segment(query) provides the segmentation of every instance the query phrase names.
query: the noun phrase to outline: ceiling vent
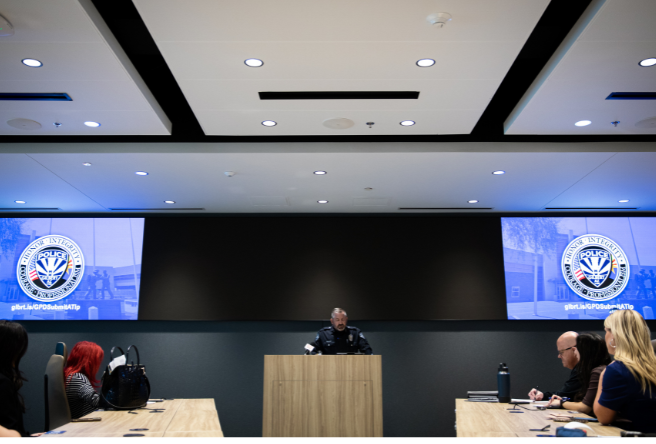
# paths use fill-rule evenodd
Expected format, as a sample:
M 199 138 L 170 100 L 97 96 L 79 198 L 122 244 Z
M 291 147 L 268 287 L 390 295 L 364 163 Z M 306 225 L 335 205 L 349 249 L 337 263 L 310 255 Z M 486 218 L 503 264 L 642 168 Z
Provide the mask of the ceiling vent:
M 294 92 L 259 92 L 259 96 L 261 100 L 386 100 L 409 99 L 418 99 L 420 93 L 417 91 L 296 91 Z
M 66 93 L 0 93 L 0 101 L 72 101 L 72 98 Z
M 656 100 L 656 92 L 612 92 L 605 100 Z

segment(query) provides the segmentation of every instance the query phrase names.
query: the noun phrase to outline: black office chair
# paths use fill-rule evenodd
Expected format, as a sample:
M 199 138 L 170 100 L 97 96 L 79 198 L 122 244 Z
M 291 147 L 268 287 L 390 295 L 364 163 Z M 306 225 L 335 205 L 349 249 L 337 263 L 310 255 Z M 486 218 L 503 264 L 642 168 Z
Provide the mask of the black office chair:
M 64 370 L 67 357 L 67 349 L 65 343 L 58 343 L 54 354 L 49 359 L 44 377 L 45 417 L 45 431 L 49 431 L 71 422 L 71 414 L 66 395 L 64 377 Z

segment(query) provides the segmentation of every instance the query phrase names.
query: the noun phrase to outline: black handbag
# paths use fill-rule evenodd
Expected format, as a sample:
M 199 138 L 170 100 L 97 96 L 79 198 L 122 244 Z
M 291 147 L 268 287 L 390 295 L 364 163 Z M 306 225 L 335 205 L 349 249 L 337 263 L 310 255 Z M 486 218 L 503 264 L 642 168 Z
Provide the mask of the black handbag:
M 140 364 L 139 353 L 136 346 L 131 345 L 125 354 L 126 364 L 115 367 L 110 373 L 109 365 L 103 374 L 101 382 L 101 397 L 106 406 L 116 409 L 134 409 L 146 406 L 150 395 L 150 385 L 146 373 L 145 366 Z M 131 349 L 135 350 L 137 357 L 137 364 L 130 363 L 128 359 Z M 123 354 L 123 350 L 119 347 L 112 347 L 110 354 L 110 362 L 114 359 L 113 353 L 116 348 Z

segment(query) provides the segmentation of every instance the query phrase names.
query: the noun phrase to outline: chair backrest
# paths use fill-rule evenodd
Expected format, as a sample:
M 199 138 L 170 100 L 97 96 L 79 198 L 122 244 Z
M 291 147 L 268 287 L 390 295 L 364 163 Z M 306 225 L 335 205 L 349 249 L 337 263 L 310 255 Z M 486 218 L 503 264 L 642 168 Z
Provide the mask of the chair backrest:
M 67 347 L 65 343 L 61 342 L 58 342 L 56 346 L 55 354 L 63 356 L 64 360 L 64 366 L 65 368 L 66 364 L 68 356 Z
M 71 417 L 70 408 L 67 400 L 64 379 L 64 357 L 61 355 L 52 355 L 49 359 L 44 377 L 44 389 L 46 413 L 45 424 L 45 432 L 54 429 L 71 422 Z

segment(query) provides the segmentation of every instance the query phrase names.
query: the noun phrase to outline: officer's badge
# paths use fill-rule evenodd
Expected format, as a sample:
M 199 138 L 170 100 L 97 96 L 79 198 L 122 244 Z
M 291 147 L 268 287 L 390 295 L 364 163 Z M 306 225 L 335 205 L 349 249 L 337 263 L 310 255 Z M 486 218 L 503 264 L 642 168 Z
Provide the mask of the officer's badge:
M 42 250 L 36 255 L 35 266 L 36 274 L 43 285 L 47 288 L 51 288 L 56 284 L 61 284 L 61 279 L 68 267 L 68 253 L 60 247 L 53 247 Z
M 561 265 L 563 275 L 568 285 L 577 295 L 592 301 L 603 301 L 612 299 L 619 295 L 627 286 L 630 274 L 628 259 L 619 244 L 604 236 L 590 234 L 576 238 L 566 247 L 562 257 Z
M 19 258 L 17 266 L 17 276 L 19 284 L 24 293 L 33 299 L 45 302 L 50 302 L 63 299 L 74 291 L 81 281 L 84 273 L 84 258 L 81 250 L 77 244 L 67 237 L 56 235 L 49 235 L 37 239 L 26 247 Z

